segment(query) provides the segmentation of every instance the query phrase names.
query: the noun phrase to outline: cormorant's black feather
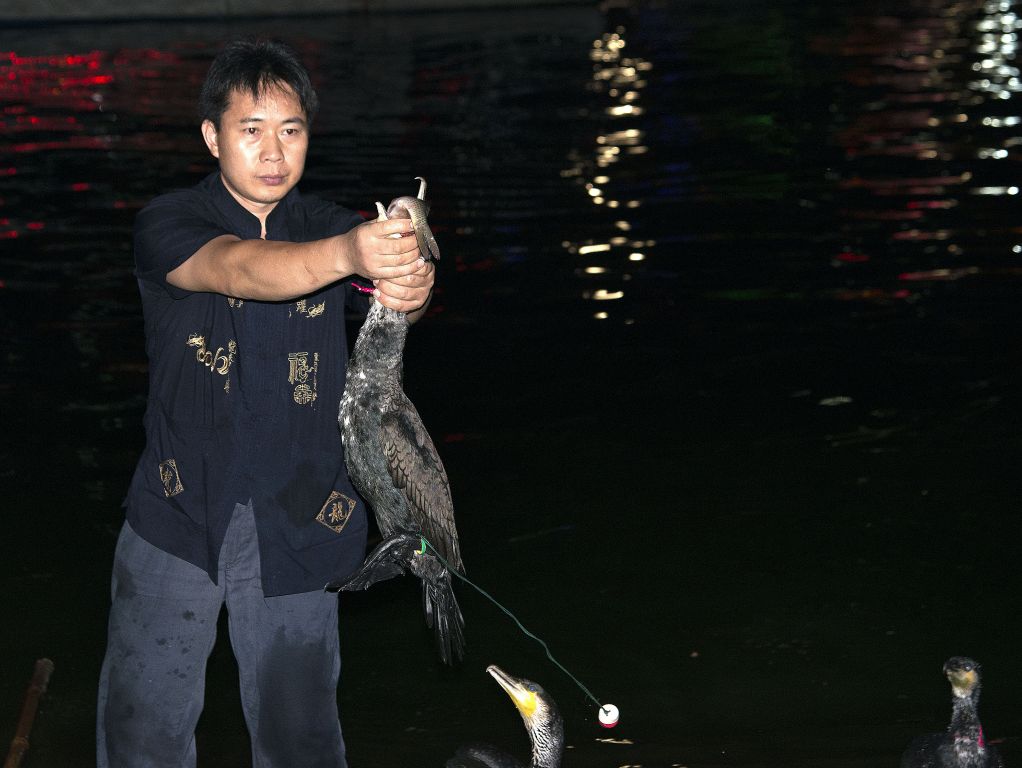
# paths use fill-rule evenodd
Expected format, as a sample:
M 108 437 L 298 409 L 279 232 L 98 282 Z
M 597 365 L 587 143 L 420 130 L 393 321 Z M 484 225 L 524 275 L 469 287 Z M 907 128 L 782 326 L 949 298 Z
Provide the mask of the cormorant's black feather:
M 450 569 L 463 570 L 448 479 L 434 445 L 415 408 L 402 389 L 402 358 L 408 327 L 407 317 L 376 302 L 370 309 L 357 338 L 347 372 L 345 390 L 341 400 L 339 418 L 349 476 L 374 513 L 384 539 L 355 574 L 330 586 L 339 590 L 363 589 L 408 569 L 422 580 L 424 617 L 434 633 L 439 654 L 448 665 L 464 656 L 464 621 L 453 590 Z M 440 255 L 426 220 L 423 180 L 418 198 L 404 197 L 394 200 L 382 216 L 411 218 L 423 259 L 432 260 Z M 422 548 L 421 539 L 425 538 L 431 547 Z

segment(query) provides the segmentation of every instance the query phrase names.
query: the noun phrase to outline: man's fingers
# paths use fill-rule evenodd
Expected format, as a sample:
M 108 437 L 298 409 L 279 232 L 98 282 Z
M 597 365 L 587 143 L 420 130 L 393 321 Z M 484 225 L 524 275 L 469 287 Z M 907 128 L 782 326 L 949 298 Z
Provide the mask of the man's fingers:
M 434 284 L 432 270 L 418 271 L 395 278 L 385 278 L 374 281 L 375 285 L 380 292 L 397 299 L 420 303 L 426 300 Z
M 428 298 L 428 294 L 420 298 L 417 297 L 410 300 L 397 298 L 383 292 L 379 291 L 376 295 L 377 300 L 385 306 L 396 311 L 405 313 L 412 312 L 422 307 Z
M 397 279 L 421 270 L 423 263 L 411 223 L 407 218 L 364 223 L 358 234 L 356 248 L 357 255 L 356 270 L 365 277 L 372 279 Z
M 374 281 L 374 284 L 381 292 L 398 299 L 409 300 L 414 300 L 416 297 L 428 295 L 431 286 L 425 286 L 418 282 L 411 284 L 403 280 L 393 280 L 382 279 Z
M 399 219 L 394 219 L 378 220 L 372 223 L 378 228 L 378 236 L 383 237 L 389 237 L 393 235 L 406 235 L 414 232 L 414 228 L 410 219 Z
M 364 276 L 376 281 L 387 281 L 396 286 L 414 288 L 423 286 L 424 275 L 420 273 L 417 257 L 409 261 L 388 264 L 378 263 L 371 273 Z

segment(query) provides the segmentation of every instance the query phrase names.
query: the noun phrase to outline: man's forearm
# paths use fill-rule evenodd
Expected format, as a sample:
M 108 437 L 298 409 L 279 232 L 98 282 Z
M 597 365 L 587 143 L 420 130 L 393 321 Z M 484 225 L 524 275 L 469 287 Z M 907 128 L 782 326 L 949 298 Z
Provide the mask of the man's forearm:
M 344 234 L 326 239 L 304 243 L 258 240 L 242 240 L 228 236 L 217 238 L 205 245 L 183 264 L 167 275 L 169 283 L 185 290 L 212 292 L 243 299 L 270 301 L 290 300 L 309 294 L 352 274 Z

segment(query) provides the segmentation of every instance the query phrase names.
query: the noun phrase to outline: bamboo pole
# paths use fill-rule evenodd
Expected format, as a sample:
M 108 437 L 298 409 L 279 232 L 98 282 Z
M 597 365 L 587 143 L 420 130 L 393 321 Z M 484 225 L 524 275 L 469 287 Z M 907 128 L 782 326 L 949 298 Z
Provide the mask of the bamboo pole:
M 6 759 L 3 768 L 19 768 L 25 753 L 29 747 L 28 737 L 34 721 L 40 698 L 45 692 L 51 675 L 55 667 L 51 660 L 44 658 L 36 661 L 33 675 L 25 695 L 17 728 Z

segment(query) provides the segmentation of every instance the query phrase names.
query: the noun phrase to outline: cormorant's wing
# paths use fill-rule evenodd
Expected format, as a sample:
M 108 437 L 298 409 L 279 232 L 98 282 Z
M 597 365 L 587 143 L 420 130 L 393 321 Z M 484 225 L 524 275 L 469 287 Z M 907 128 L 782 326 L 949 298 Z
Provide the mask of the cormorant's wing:
M 414 552 L 421 547 L 420 535 L 400 532 L 386 538 L 374 548 L 360 568 L 353 574 L 343 581 L 332 582 L 326 585 L 325 589 L 332 592 L 365 590 L 374 584 L 400 575 L 407 569 Z
M 413 405 L 406 397 L 402 397 L 393 409 L 382 415 L 381 426 L 381 440 L 388 462 L 392 481 L 407 499 L 414 520 L 429 543 L 457 570 L 463 570 L 448 480 L 444 468 L 433 443 Z

